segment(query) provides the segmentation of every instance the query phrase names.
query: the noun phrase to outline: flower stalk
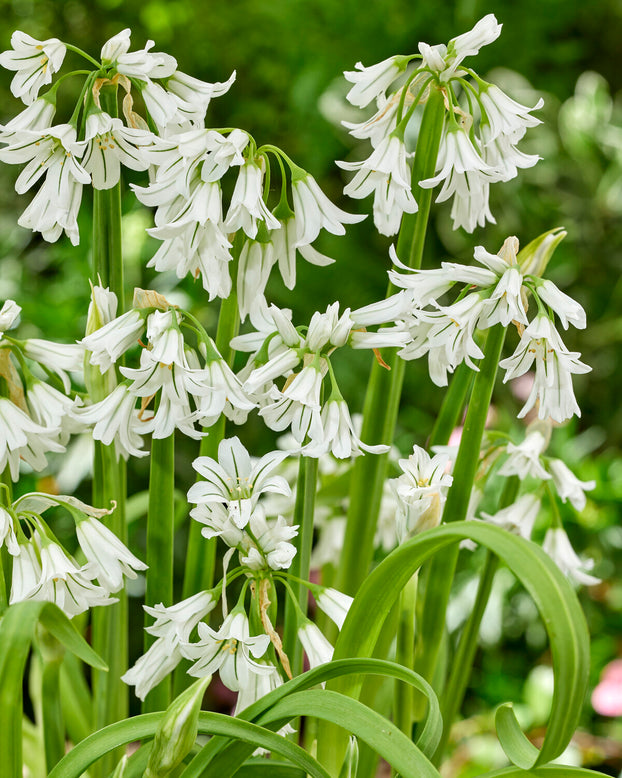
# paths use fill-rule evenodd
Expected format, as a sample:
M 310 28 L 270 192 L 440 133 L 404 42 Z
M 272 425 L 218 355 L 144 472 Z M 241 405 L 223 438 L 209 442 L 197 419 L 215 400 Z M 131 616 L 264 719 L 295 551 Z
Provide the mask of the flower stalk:
M 341 591 L 353 595 L 366 576 L 373 556 L 373 543 L 387 463 L 387 455 L 359 457 L 352 470 L 350 500 L 344 546 L 335 585 Z M 397 250 L 410 268 L 420 268 L 432 197 L 431 190 L 421 189 L 417 183 L 434 173 L 444 118 L 443 94 L 438 90 L 431 88 L 423 116 L 412 173 L 412 190 L 417 193 L 419 208 L 417 214 L 404 214 L 399 234 Z M 372 443 L 392 444 L 403 383 L 405 365 L 403 360 L 394 353 L 387 358 L 388 370 L 373 362 L 365 400 L 361 438 Z M 387 297 L 397 291 L 390 283 Z

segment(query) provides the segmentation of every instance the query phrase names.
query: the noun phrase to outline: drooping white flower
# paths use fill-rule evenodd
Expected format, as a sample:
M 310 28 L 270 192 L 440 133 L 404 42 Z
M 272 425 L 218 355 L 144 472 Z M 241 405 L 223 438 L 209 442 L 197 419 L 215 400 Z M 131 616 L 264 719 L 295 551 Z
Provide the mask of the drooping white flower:
M 240 382 L 216 348 L 214 343 L 210 341 L 204 370 L 205 382 L 209 388 L 208 392 L 198 399 L 197 408 L 201 416 L 201 421 L 204 426 L 212 426 L 223 412 L 229 418 L 237 411 L 247 412 L 254 408 L 256 404 L 246 395 Z
M 99 366 L 101 372 L 105 374 L 119 358 L 123 354 L 137 342 L 145 327 L 143 314 L 135 308 L 112 320 L 82 339 L 79 343 L 91 353 L 89 360 L 90 364 Z
M 471 233 L 477 225 L 483 226 L 487 220 L 494 222 L 489 210 L 488 199 L 488 187 L 491 182 L 500 180 L 501 175 L 497 169 L 487 164 L 474 145 L 465 129 L 455 122 L 446 127 L 443 133 L 436 166 L 437 174 L 418 183 L 423 188 L 432 188 L 443 182 L 441 190 L 435 202 L 443 202 L 454 196 L 454 204 L 451 212 L 455 228 L 461 226 Z
M 341 167 L 347 170 L 357 171 L 355 176 L 344 189 L 345 194 L 358 199 L 363 198 L 374 192 L 374 222 L 381 235 L 393 235 L 398 231 L 403 213 L 416 213 L 418 206 L 412 193 L 410 178 L 410 173 L 406 160 L 407 154 L 403 139 L 400 134 L 392 133 L 381 141 L 367 160 L 352 163 L 338 162 Z
M 547 531 L 542 547 L 569 579 L 580 585 L 590 586 L 600 583 L 600 579 L 588 574 L 585 570 L 591 570 L 594 564 L 592 560 L 582 561 L 575 552 L 565 531 L 560 527 L 554 527 Z
M 561 422 L 575 414 L 580 416 L 580 410 L 576 402 L 572 385 L 572 374 L 580 374 L 588 372 L 592 369 L 579 361 L 579 352 L 569 352 L 566 348 L 549 318 L 543 314 L 539 314 L 526 328 L 514 354 L 500 362 L 499 366 L 506 370 L 504 382 L 522 375 L 529 370 L 535 359 L 536 372 L 533 386 L 529 397 L 519 414 L 520 419 L 540 400 L 539 418 L 544 419 L 550 416 L 554 421 Z
M 531 538 L 531 533 L 536 519 L 540 509 L 540 501 L 535 494 L 525 494 L 509 506 L 496 512 L 495 514 L 491 514 L 484 512 L 481 513 L 482 518 L 486 521 L 501 527 L 528 540 Z
M 593 490 L 596 486 L 596 480 L 584 482 L 580 481 L 565 464 L 562 460 L 556 459 L 550 459 L 548 465 L 556 489 L 563 502 L 569 501 L 577 511 L 581 511 L 585 508 L 586 502 L 585 491 Z
M 508 96 L 497 85 L 489 84 L 484 88 L 480 88 L 478 99 L 485 112 L 486 123 L 491 127 L 487 137 L 489 141 L 494 140 L 503 134 L 516 142 L 522 138 L 528 128 L 533 128 L 542 122 L 538 119 L 530 115 L 531 112 L 540 109 L 545 102 L 540 98 L 534 106 L 530 108 L 519 103 Z
M 241 228 L 249 238 L 257 237 L 258 221 L 263 221 L 268 229 L 279 229 L 281 225 L 268 209 L 263 199 L 263 178 L 264 172 L 261 164 L 248 159 L 245 164 L 241 166 L 232 197 L 229 209 L 224 223 L 226 228 L 230 232 L 234 232 Z
M 313 669 L 332 660 L 333 652 L 333 647 L 316 625 L 306 619 L 303 625 L 298 629 L 297 634 L 309 661 L 310 668 Z
M 569 323 L 580 329 L 586 328 L 586 316 L 584 308 L 569 296 L 559 290 L 555 284 L 547 279 L 534 279 L 536 284 L 536 291 L 539 298 L 551 308 L 556 313 L 560 320 L 564 329 L 568 329 Z
M 6 300 L 3 305 L 0 311 L 0 339 L 4 332 L 11 328 L 19 316 L 22 310 L 20 306 L 12 300 Z
M 23 352 L 26 356 L 59 376 L 63 383 L 66 393 L 70 391 L 70 380 L 67 372 L 82 374 L 84 355 L 84 350 L 81 345 L 59 343 L 43 339 L 31 338 L 24 342 Z
M 150 52 L 155 44 L 153 40 L 148 40 L 144 49 L 129 53 L 129 37 L 125 30 L 117 36 L 117 40 L 113 44 L 114 39 L 108 42 L 106 53 L 115 56 L 113 61 L 118 72 L 127 76 L 147 81 L 152 78 L 164 79 L 172 76 L 176 69 L 176 59 L 170 55 L 160 52 Z
M 193 125 L 201 126 L 212 98 L 221 96 L 227 92 L 235 80 L 236 76 L 235 70 L 226 82 L 209 83 L 193 77 L 177 70 L 166 81 L 166 91 L 173 96 L 177 104 L 177 112 L 182 121 L 190 121 Z
M 184 655 L 195 662 L 187 673 L 200 678 L 218 671 L 224 685 L 233 691 L 238 691 L 247 683 L 250 673 L 271 673 L 271 667 L 255 661 L 265 654 L 271 639 L 265 634 L 250 636 L 249 621 L 243 608 L 239 606 L 231 611 L 217 632 L 201 621 L 198 626 L 200 641 L 184 645 Z
M 19 479 L 20 461 L 24 461 L 36 471 L 43 469 L 47 464 L 46 454 L 51 451 L 56 452 L 64 452 L 66 448 L 57 441 L 60 428 L 50 428 L 39 424 L 34 421 L 22 410 L 6 398 L 0 398 L 0 470 L 4 470 L 8 465 L 13 482 Z
M 211 592 L 202 591 L 170 607 L 166 607 L 161 603 L 152 607 L 143 605 L 145 611 L 156 619 L 155 623 L 145 630 L 158 638 L 153 644 L 120 679 L 129 685 L 134 685 L 136 696 L 144 700 L 149 691 L 171 672 L 179 663 L 183 657 L 182 646 L 189 641 L 191 633 L 198 621 L 215 607 L 216 602 Z
M 400 100 L 400 90 L 388 99 L 381 96 L 377 99 L 378 111 L 371 118 L 360 123 L 356 123 L 341 121 L 342 125 L 348 129 L 350 135 L 359 139 L 369 139 L 371 145 L 375 148 L 396 129 L 397 123 L 397 113 Z M 408 102 L 408 94 L 405 101 Z
M 337 626 L 341 630 L 346 617 L 353 602 L 353 598 L 331 587 L 313 587 L 312 592 L 317 604 L 318 608 L 324 612 Z
M 254 464 L 246 450 L 237 437 L 222 440 L 218 449 L 218 461 L 208 457 L 200 457 L 193 461 L 193 468 L 205 479 L 194 484 L 187 493 L 189 502 L 200 504 L 220 503 L 226 505 L 233 520 L 239 528 L 244 528 L 248 523 L 259 496 L 264 491 L 286 495 L 290 495 L 290 487 L 282 476 L 272 475 L 272 471 L 286 458 L 287 454 L 283 452 L 272 452 L 267 454 Z
M 421 447 L 414 445 L 413 452 L 408 459 L 399 459 L 399 465 L 403 472 L 401 476 L 389 482 L 397 498 L 398 508 L 395 518 L 398 538 L 401 543 L 408 535 L 439 525 L 447 492 L 453 481 L 453 477 L 447 472 L 449 460 L 448 454 L 436 454 L 433 458 Z
M 390 447 L 383 444 L 371 445 L 363 443 L 355 431 L 347 404 L 343 398 L 332 398 L 326 402 L 321 412 L 322 431 L 320 436 L 316 434 L 309 445 L 305 446 L 304 451 L 305 455 L 316 457 L 328 452 L 339 459 L 345 459 L 362 454 L 364 452 L 375 454 L 387 453 Z
M 24 130 L 39 131 L 45 130 L 52 126 L 53 119 L 56 111 L 55 100 L 47 97 L 48 96 L 39 97 L 5 125 L 0 125 L 0 140 L 1 142 L 10 144 L 13 138 L 19 137 L 19 132 Z
M 147 570 L 147 565 L 140 561 L 119 539 L 115 534 L 99 521 L 93 517 L 87 517 L 77 522 L 76 531 L 79 544 L 91 566 L 90 572 L 108 592 L 117 592 L 123 587 L 123 576 L 134 579 L 138 576 L 136 570 Z
M 21 547 L 17 539 L 15 529 L 14 520 L 10 512 L 5 508 L 0 506 L 0 549 L 5 543 L 9 553 L 13 556 L 19 555 Z
M 37 588 L 41 579 L 41 564 L 36 550 L 34 540 L 18 543 L 17 553 L 14 556 L 12 568 L 11 589 L 9 600 L 10 604 L 27 599 L 30 593 Z
M 517 445 L 509 442 L 506 447 L 508 458 L 499 470 L 499 475 L 507 476 L 516 475 L 522 480 L 529 476 L 545 480 L 552 478 L 544 467 L 540 458 L 549 443 L 546 435 L 539 429 L 530 429 L 522 442 Z
M 35 533 L 34 539 L 40 559 L 41 572 L 38 584 L 25 595 L 25 599 L 52 601 L 70 617 L 79 614 L 92 607 L 111 604 L 117 602 L 117 598 L 110 598 L 107 590 L 93 583 L 94 574 L 90 565 L 78 566 L 57 543 Z
M 82 401 L 78 398 L 72 399 L 48 384 L 38 380 L 29 382 L 26 397 L 29 411 L 32 419 L 43 426 L 62 430 L 60 442 L 66 444 L 70 434 L 74 432 L 82 431 L 83 427 L 75 419 L 73 411 L 80 406 Z
M 384 97 L 387 89 L 405 69 L 410 57 L 398 56 L 392 56 L 372 66 L 364 67 L 361 62 L 357 62 L 355 66 L 356 70 L 344 72 L 344 77 L 354 85 L 349 91 L 345 98 L 352 104 L 362 109 L 375 99 Z
M 292 193 L 297 230 L 297 247 L 307 246 L 315 241 L 322 228 L 335 235 L 345 235 L 344 224 L 354 224 L 363 220 L 366 216 L 350 214 L 335 206 L 322 191 L 314 178 L 304 170 L 297 168 L 292 171 Z
M 249 240 L 245 242 L 239 257 L 239 266 L 237 278 L 237 285 L 238 303 L 241 321 L 244 321 L 251 310 L 256 310 L 258 306 L 263 305 L 265 289 L 269 279 L 271 269 L 277 261 L 272 240 L 264 241 Z
M 458 67 L 466 57 L 476 55 L 483 46 L 488 45 L 496 40 L 501 32 L 502 25 L 498 23 L 494 14 L 488 14 L 475 24 L 472 29 L 450 40 L 447 48 L 446 61 L 450 66 L 448 70 L 443 73 L 443 77 L 447 78 L 455 73 Z
M 40 41 L 21 31 L 14 31 L 11 37 L 11 49 L 5 51 L 0 54 L 0 65 L 8 69 L 16 72 L 11 83 L 11 91 L 15 97 L 20 98 L 28 105 L 34 102 L 42 85 L 51 83 L 53 74 L 61 68 L 66 52 L 66 46 L 59 40 L 55 38 Z

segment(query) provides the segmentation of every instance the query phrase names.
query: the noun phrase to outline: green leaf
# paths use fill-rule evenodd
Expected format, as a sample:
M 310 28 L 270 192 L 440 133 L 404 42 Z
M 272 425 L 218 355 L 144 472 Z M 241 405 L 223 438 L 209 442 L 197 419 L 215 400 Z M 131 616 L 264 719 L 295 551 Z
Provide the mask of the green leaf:
M 523 767 L 549 762 L 564 751 L 576 728 L 587 686 L 589 663 L 589 638 L 584 616 L 573 588 L 551 559 L 536 545 L 495 526 L 472 522 L 458 522 L 423 532 L 391 553 L 364 582 L 352 605 L 335 647 L 335 658 L 350 656 L 369 656 L 372 652 L 386 617 L 408 580 L 426 559 L 467 537 L 487 547 L 503 561 L 516 576 L 534 599 L 542 618 L 550 640 L 555 683 L 552 708 L 546 735 L 540 752 L 530 751 L 531 761 L 528 766 L 524 737 L 515 719 L 505 711 L 501 713 L 501 728 L 498 734 L 505 752 L 513 763 Z M 344 748 L 341 742 L 338 747 L 328 732 L 320 737 L 320 747 L 327 755 L 325 762 L 338 770 Z M 331 687 L 356 698 L 360 691 L 360 682 L 355 679 L 339 679 Z
M 239 717 L 249 720 L 258 720 L 260 716 L 288 695 L 344 675 L 361 674 L 377 674 L 398 679 L 410 684 L 428 698 L 428 710 L 421 733 L 416 742 L 418 747 L 426 756 L 431 757 L 437 747 L 442 731 L 442 723 L 438 699 L 429 684 L 413 671 L 389 661 L 373 658 L 348 658 L 334 661 L 316 668 L 287 682 L 242 711 Z M 183 778 L 198 778 L 211 775 L 215 778 L 221 775 L 216 766 L 212 766 L 212 761 L 217 754 L 226 751 L 228 764 L 241 766 L 252 751 L 242 743 L 228 743 L 221 738 L 213 738 L 197 755 L 183 773 Z M 278 729 L 277 724 L 267 725 Z
M 54 603 L 38 601 L 24 601 L 10 606 L 5 612 L 0 623 L 0 753 L 2 757 L 3 775 L 7 778 L 22 778 L 21 736 L 22 708 L 22 687 L 25 665 L 35 633 L 36 625 L 40 623 L 69 650 L 91 666 L 106 670 L 105 664 L 81 636 L 66 615 Z
M 593 771 L 588 769 L 561 765 L 550 765 L 526 770 L 514 767 L 509 767 L 482 774 L 477 778 L 588 778 L 603 778 L 604 773 Z
M 79 778 L 88 767 L 103 756 L 117 748 L 135 740 L 153 737 L 164 715 L 164 711 L 137 716 L 108 726 L 81 742 L 60 761 L 49 774 L 48 778 Z M 253 750 L 258 747 L 280 754 L 314 778 L 331 778 L 325 769 L 299 746 L 267 729 L 243 720 L 223 714 L 203 712 L 199 715 L 198 732 L 202 734 L 221 735 L 242 740 L 252 745 Z

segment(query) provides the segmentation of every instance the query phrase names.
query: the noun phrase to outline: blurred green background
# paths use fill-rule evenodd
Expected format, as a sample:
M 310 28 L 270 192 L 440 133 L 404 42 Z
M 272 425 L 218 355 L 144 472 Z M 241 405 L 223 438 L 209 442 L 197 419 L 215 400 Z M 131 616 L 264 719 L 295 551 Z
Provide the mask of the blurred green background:
M 622 498 L 622 361 L 619 354 L 622 337 L 622 128 L 620 45 L 622 38 L 622 1 L 602 0 L 580 3 L 555 0 L 431 3 L 383 0 L 365 4 L 351 0 L 235 0 L 228 2 L 80 0 L 0 0 L 2 50 L 8 48 L 11 31 L 19 28 L 38 38 L 58 37 L 96 55 L 104 41 L 125 27 L 133 28 L 133 50 L 152 37 L 158 49 L 176 56 L 181 70 L 208 81 L 224 81 L 234 69 L 238 78 L 229 93 L 211 104 L 207 119 L 211 126 L 241 126 L 259 141 L 277 144 L 317 178 L 324 190 L 346 210 L 365 212 L 371 202 L 347 201 L 341 195 L 344 179 L 333 161 L 349 157 L 356 147 L 338 121 L 360 115 L 343 101 L 348 87 L 341 74 L 360 60 L 367 66 L 395 53 L 415 53 L 418 41 L 440 43 L 470 28 L 481 16 L 493 11 L 504 26 L 500 40 L 482 50 L 475 67 L 529 106 L 544 96 L 543 124 L 530 132 L 520 149 L 544 158 L 535 168 L 521 172 L 517 180 L 492 187 L 491 206 L 498 223 L 470 234 L 451 232 L 448 206 L 436 207 L 424 258 L 428 267 L 450 257 L 469 262 L 474 246 L 481 243 L 494 253 L 508 235 L 516 234 L 523 245 L 545 230 L 562 225 L 569 232 L 550 265 L 550 277 L 566 292 L 582 302 L 588 313 L 588 330 L 563 334 L 568 347 L 581 352 L 594 371 L 574 382 L 583 416 L 557 432 L 552 453 L 563 456 L 582 479 L 599 482 L 580 517 L 568 507 L 563 518 L 577 548 L 597 561 L 596 571 L 607 583 L 582 596 L 593 636 L 593 685 L 605 663 L 622 654 L 622 584 L 617 574 L 622 556 L 620 505 Z M 90 232 L 88 207 L 80 213 L 82 244 L 74 250 L 66 240 L 50 245 L 15 224 L 27 201 L 12 192 L 17 170 L 0 166 L 0 298 L 14 297 L 23 308 L 23 334 L 70 340 L 82 335 L 88 299 Z M 292 298 L 279 280 L 270 283 L 269 299 L 295 309 L 297 324 L 338 297 L 344 306 L 361 306 L 385 294 L 389 240 L 375 234 L 370 220 L 349 229 L 347 241 L 323 235 L 316 247 L 338 260 L 328 269 L 299 266 L 299 282 Z M 490 646 L 467 708 L 477 714 L 481 707 L 507 699 L 543 698 L 528 672 L 531 665 L 547 661 L 532 624 L 536 621 L 509 590 L 497 618 L 505 629 Z M 397 441 L 404 452 L 427 438 L 441 394 L 429 381 L 425 364 L 410 363 Z M 147 271 L 144 266 L 159 244 L 144 235 L 152 217 L 128 194 L 124 202 L 124 238 L 129 284 L 171 290 L 176 280 Z M 622 760 L 600 737 L 620 737 L 619 722 L 596 716 L 587 706 L 585 719 L 592 733 L 582 758 L 617 776 Z M 369 356 L 357 353 L 338 375 L 353 408 L 361 409 Z M 214 322 L 219 306 L 207 304 L 200 286 L 186 279 L 176 288 L 207 321 Z M 10 73 L 0 74 L 0 122 L 7 122 L 21 107 L 9 92 Z M 468 776 L 478 761 L 492 760 L 484 740 L 481 755 L 472 750 L 456 767 L 455 775 Z M 195 452 L 181 450 L 177 464 L 182 492 L 192 475 L 190 462 Z M 500 407 L 501 418 L 511 423 L 520 405 L 509 395 Z M 259 424 L 244 434 L 264 446 Z M 68 111 L 77 96 L 69 86 L 63 93 Z M 136 481 L 145 482 L 145 462 L 137 464 Z

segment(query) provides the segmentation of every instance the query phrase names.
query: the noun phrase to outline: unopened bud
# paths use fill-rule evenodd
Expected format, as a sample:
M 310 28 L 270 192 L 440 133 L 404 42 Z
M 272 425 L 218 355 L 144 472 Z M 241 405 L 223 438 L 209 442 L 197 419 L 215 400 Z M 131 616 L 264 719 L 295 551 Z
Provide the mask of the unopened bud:
M 553 253 L 561 241 L 568 233 L 562 228 L 555 228 L 544 233 L 532 241 L 524 248 L 519 253 L 517 258 L 521 271 L 523 275 L 533 275 L 541 278 Z
M 194 745 L 198 731 L 198 719 L 202 701 L 205 691 L 211 680 L 211 674 L 198 680 L 175 699 L 167 709 L 154 737 L 154 743 L 144 775 L 147 778 L 165 778 L 183 761 Z

